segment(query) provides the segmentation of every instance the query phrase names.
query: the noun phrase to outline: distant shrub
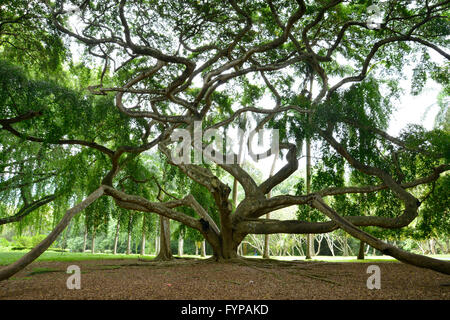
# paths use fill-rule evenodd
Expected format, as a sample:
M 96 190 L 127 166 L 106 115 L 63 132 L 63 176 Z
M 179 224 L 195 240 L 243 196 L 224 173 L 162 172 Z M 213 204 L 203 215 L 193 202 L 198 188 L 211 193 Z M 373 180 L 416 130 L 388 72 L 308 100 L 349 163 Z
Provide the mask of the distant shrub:
M 46 238 L 46 235 L 40 234 L 41 235 L 29 236 L 14 236 L 13 238 L 13 242 L 16 247 L 27 248 L 32 248 L 39 244 L 42 240 Z
M 84 238 L 82 237 L 75 237 L 67 240 L 67 244 L 66 247 L 72 252 L 81 252 L 83 249 Z
M 39 234 L 40 235 L 36 235 L 32 237 L 31 238 L 31 243 L 32 247 L 35 247 L 37 245 L 47 237 L 47 235 Z
M 0 247 L 6 248 L 11 246 L 11 243 L 7 240 L 4 238 L 0 238 Z
M 22 248 L 28 248 L 32 246 L 32 244 L 31 237 L 27 236 L 14 236 L 13 239 L 12 239 L 15 246 L 15 247 Z

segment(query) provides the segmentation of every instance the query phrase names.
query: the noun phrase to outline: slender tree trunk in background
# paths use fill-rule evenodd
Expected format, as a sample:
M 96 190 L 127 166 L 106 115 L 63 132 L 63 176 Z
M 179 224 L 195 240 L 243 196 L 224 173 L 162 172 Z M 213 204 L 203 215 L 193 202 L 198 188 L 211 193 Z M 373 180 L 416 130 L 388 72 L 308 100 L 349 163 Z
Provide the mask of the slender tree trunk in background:
M 365 245 L 366 244 L 362 241 L 360 241 L 359 251 L 358 254 L 357 259 L 360 260 L 364 260 L 364 256 L 365 250 L 364 251 Z
M 104 194 L 103 187 L 100 187 L 92 193 L 84 200 L 75 206 L 66 211 L 65 215 L 63 217 L 56 227 L 52 230 L 50 234 L 36 246 L 31 250 L 19 259 L 13 263 L 1 269 L 0 270 L 0 281 L 5 280 L 9 278 L 24 268 L 31 263 L 36 259 L 51 246 L 51 245 L 63 231 L 67 226 L 75 215 L 87 207 Z
M 130 255 L 131 251 L 131 232 L 129 229 L 128 233 L 127 242 L 127 250 L 126 254 L 129 255 Z
M 201 243 L 201 257 L 206 257 L 206 242 L 204 239 Z
M 141 249 L 141 255 L 145 255 L 146 236 L 145 215 L 145 214 L 143 215 L 142 232 Z
M 429 246 L 431 254 L 435 255 L 436 254 L 435 245 L 435 240 L 433 239 L 429 239 Z
M 450 254 L 450 241 L 448 238 L 446 241 L 446 254 Z
M 87 227 L 85 227 L 84 236 L 83 247 L 83 252 L 82 250 L 83 254 L 86 250 L 87 242 L 87 238 L 88 234 Z
M 318 244 L 317 249 L 317 251 L 314 251 L 314 245 L 312 249 L 313 249 L 313 252 L 315 256 L 319 255 L 320 253 L 321 248 L 321 244 L 323 240 L 323 236 L 320 237 L 320 242 L 316 236 L 315 240 L 316 240 Z M 313 239 L 314 241 L 314 238 Z
M 145 233 L 143 232 L 142 236 L 141 247 L 141 255 L 145 255 L 146 241 Z
M 155 254 L 153 255 L 157 256 L 159 254 L 160 248 L 159 237 L 157 234 L 155 237 Z
M 95 241 L 96 233 L 96 229 L 94 226 L 93 231 L 91 246 L 91 253 L 94 254 L 95 252 Z
M 435 240 L 436 244 L 439 248 L 441 252 L 441 254 L 444 254 L 445 253 L 445 249 L 443 243 L 442 243 L 437 240 Z M 438 255 L 438 251 L 436 251 L 437 253 Z
M 180 257 L 184 255 L 184 239 L 180 236 L 178 240 L 178 254 Z
M 146 243 L 146 238 L 144 232 L 142 236 L 141 249 L 141 255 L 145 255 Z
M 263 257 L 264 259 L 268 259 L 270 258 L 269 249 L 269 245 L 270 239 L 269 234 L 267 234 L 264 236 L 264 240 Z M 267 214 L 266 215 L 266 219 L 270 219 L 270 213 L 269 213 Z
M 330 235 L 325 234 L 324 236 L 327 243 L 329 249 L 333 257 L 334 255 L 335 257 L 334 250 L 334 241 Z
M 195 241 L 195 255 L 198 256 L 199 255 L 199 251 L 197 250 L 199 250 L 199 246 L 198 243 L 200 242 Z
M 347 236 L 345 233 L 344 237 L 343 246 L 343 254 L 344 256 L 348 256 L 349 254 L 348 249 Z
M 173 257 L 170 246 L 170 221 L 171 220 L 166 217 L 162 216 L 160 216 L 160 248 L 158 256 L 155 259 L 164 261 L 173 259 Z
M 118 241 L 119 237 L 120 223 L 120 217 L 119 217 L 116 225 L 116 229 L 114 243 L 114 249 L 113 253 L 114 255 L 117 254 Z
M 130 255 L 131 251 L 131 230 L 132 216 L 130 215 L 128 223 L 127 234 L 127 249 L 126 254 L 129 255 Z

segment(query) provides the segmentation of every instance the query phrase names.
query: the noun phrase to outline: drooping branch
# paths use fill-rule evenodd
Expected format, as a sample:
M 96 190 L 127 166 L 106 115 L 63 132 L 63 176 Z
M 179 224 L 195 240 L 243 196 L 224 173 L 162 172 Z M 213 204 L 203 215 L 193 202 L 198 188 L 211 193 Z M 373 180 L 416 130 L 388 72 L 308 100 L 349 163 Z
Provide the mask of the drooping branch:
M 51 233 L 35 247 L 21 258 L 15 262 L 8 266 L 0 269 L 0 281 L 5 280 L 9 278 L 24 268 L 31 263 L 36 259 L 46 250 L 50 247 L 50 246 L 62 232 L 67 226 L 74 216 L 78 213 L 83 210 L 103 195 L 104 191 L 103 186 L 97 189 L 82 201 L 75 206 L 67 210 L 65 214 L 61 220 Z
M 56 195 L 48 195 L 38 200 L 25 204 L 24 205 L 18 212 L 11 216 L 0 218 L 0 225 L 16 222 L 21 220 L 28 215 L 39 208 L 51 202 L 56 199 Z
M 114 198 L 118 206 L 127 209 L 145 212 L 153 212 L 165 217 L 182 223 L 201 232 L 215 250 L 219 250 L 220 242 L 220 231 L 215 223 L 203 207 L 194 199 L 192 195 L 189 195 L 181 199 L 163 202 L 152 202 L 140 196 L 130 195 L 106 185 L 102 185 L 106 194 Z M 173 210 L 174 209 L 182 206 L 188 206 L 195 210 L 199 216 L 209 222 L 210 228 L 204 229 L 202 223 L 198 220 L 179 211 Z
M 60 139 L 60 140 L 48 142 L 52 144 L 63 145 L 79 145 L 89 147 L 97 150 L 102 152 L 111 157 L 114 152 L 106 147 L 103 146 L 96 143 L 82 140 L 72 139 Z M 41 138 L 27 135 L 20 132 L 16 130 L 8 123 L 3 123 L 1 128 L 8 131 L 19 138 L 34 142 L 39 142 L 41 143 L 46 141 Z
M 424 268 L 428 268 L 445 274 L 450 274 L 450 262 L 436 259 L 412 253 L 405 251 L 386 243 L 367 233 L 361 230 L 347 220 L 347 219 L 340 216 L 319 197 L 311 202 L 311 206 L 317 209 L 326 215 L 331 219 L 342 229 L 356 238 L 368 244 L 372 247 L 403 262 Z

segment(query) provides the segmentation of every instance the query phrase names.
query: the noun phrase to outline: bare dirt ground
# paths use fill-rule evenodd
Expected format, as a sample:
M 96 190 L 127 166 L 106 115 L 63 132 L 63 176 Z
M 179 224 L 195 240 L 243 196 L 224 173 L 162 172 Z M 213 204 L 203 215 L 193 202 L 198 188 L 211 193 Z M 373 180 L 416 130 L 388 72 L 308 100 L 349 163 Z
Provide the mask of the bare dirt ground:
M 190 260 L 178 259 L 172 262 L 140 262 L 142 261 L 120 260 L 61 262 L 35 262 L 9 280 L 0 282 L 0 299 L 72 299 L 97 299 L 204 300 L 254 300 L 263 299 L 276 300 L 371 299 L 417 299 L 450 300 L 450 276 L 400 263 L 386 262 L 376 262 L 381 271 L 381 289 L 368 290 L 366 283 L 369 276 L 367 272 L 368 263 L 341 263 L 293 261 L 294 262 L 240 260 L 233 263 L 220 263 L 202 260 Z M 68 265 L 78 265 L 81 270 L 81 290 L 67 290 L 66 283 L 69 276 L 66 272 Z M 39 270 L 48 272 L 30 274 Z

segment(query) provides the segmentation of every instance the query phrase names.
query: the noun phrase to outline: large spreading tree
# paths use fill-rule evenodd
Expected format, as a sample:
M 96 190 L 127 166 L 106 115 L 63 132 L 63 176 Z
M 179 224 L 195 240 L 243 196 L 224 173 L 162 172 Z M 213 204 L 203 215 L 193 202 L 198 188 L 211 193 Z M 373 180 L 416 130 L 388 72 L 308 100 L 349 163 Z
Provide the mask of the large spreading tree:
M 85 198 L 69 209 L 48 237 L 21 259 L 0 271 L 0 280 L 9 277 L 31 262 L 50 246 L 75 215 L 102 197 L 110 197 L 123 209 L 154 213 L 176 221 L 200 232 L 213 249 L 215 260 L 237 259 L 237 248 L 246 235 L 284 233 L 309 234 L 327 233 L 339 228 L 365 243 L 404 262 L 450 274 L 450 263 L 406 252 L 374 237 L 380 229 L 400 229 L 415 223 L 423 211 L 448 225 L 448 199 L 442 186 L 448 185 L 449 133 L 445 120 L 430 132 L 419 126 L 408 126 L 396 137 L 387 133 L 389 121 L 403 88 L 399 84 L 405 73 L 411 73 L 411 92 L 418 95 L 429 78 L 443 86 L 441 103 L 448 94 L 448 13 L 450 1 L 343 1 L 333 0 L 313 1 L 295 0 L 239 1 L 192 0 L 182 1 L 97 1 L 91 0 L 26 2 L 37 12 L 20 18 L 29 22 L 24 32 L 40 34 L 42 25 L 63 40 L 66 46 L 75 43 L 84 50 L 80 55 L 85 64 L 97 70 L 97 83 L 90 83 L 84 91 L 59 83 L 44 81 L 43 72 L 26 76 L 8 64 L 2 64 L 2 97 L 0 115 L 2 155 L 11 171 L 26 172 L 28 184 L 22 195 L 38 192 L 29 185 L 40 182 L 40 174 L 52 174 L 52 190 L 39 189 L 43 196 L 58 196 L 58 177 L 71 175 L 72 183 L 63 187 L 66 195 L 73 188 L 84 191 Z M 283 166 L 260 184 L 242 166 L 236 153 L 232 163 L 194 163 L 176 161 L 172 154 L 178 143 L 170 137 L 176 130 L 185 129 L 193 134 L 200 121 L 203 130 L 218 129 L 225 133 L 239 127 L 279 129 L 280 151 L 273 156 L 283 158 Z M 192 182 L 192 188 L 180 185 L 185 194 L 179 198 L 164 191 L 162 177 L 146 169 L 142 155 L 159 152 L 159 158 Z M 314 169 L 308 160 L 306 184 L 298 183 L 296 194 L 271 195 L 271 191 L 296 172 L 304 145 L 309 161 L 314 155 Z M 281 221 L 262 217 L 276 209 L 301 205 L 302 220 Z M 233 177 L 245 195 L 240 203 L 225 179 Z M 149 198 L 138 185 L 151 183 L 157 186 L 158 197 Z M 46 163 L 59 163 L 58 167 L 35 166 L 27 168 L 26 164 L 36 157 Z M 191 141 L 196 148 L 204 149 L 210 141 Z M 3 36 L 20 38 L 21 28 Z M 442 103 L 441 118 L 447 119 L 446 107 Z M 10 9 L 12 21 L 19 14 Z

